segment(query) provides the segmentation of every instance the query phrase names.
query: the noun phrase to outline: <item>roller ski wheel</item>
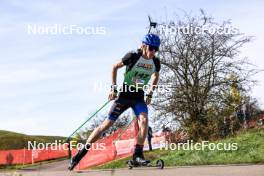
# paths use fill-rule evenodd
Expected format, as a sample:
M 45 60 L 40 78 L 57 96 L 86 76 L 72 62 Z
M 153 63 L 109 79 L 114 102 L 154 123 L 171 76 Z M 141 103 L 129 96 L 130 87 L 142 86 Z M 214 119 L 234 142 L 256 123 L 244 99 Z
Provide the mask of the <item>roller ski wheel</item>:
M 134 164 L 133 160 L 129 160 L 128 162 L 127 160 L 127 164 L 129 169 L 133 169 L 134 165 Z
M 156 161 L 156 167 L 160 169 L 163 169 L 164 167 L 164 161 L 161 159 L 160 159 Z
M 127 165 L 129 169 L 133 169 L 135 167 L 153 167 L 161 169 L 165 168 L 164 167 L 164 161 L 160 159 L 158 160 L 157 160 L 155 165 L 154 165 L 150 162 L 145 165 L 140 165 L 136 163 L 134 162 L 136 161 L 131 160 L 127 161 Z

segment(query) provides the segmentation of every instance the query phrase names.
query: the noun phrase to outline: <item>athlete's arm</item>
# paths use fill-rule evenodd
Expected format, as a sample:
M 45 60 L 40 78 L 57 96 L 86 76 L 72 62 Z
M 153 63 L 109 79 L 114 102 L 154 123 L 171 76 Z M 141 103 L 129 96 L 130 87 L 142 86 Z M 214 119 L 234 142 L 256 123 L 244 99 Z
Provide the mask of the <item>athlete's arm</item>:
M 159 78 L 159 72 L 154 72 L 152 75 L 152 80 L 150 90 L 149 92 L 151 95 L 157 86 Z
M 152 79 L 150 80 L 152 80 L 149 92 L 147 94 L 146 101 L 145 101 L 147 105 L 151 103 L 152 96 L 153 92 L 157 86 L 157 85 L 159 78 L 159 72 L 156 72 L 152 74 Z
M 117 63 L 113 65 L 112 70 L 112 85 L 116 85 L 117 70 L 122 67 L 124 66 L 124 64 L 122 60 Z
M 111 91 L 108 97 L 109 100 L 112 100 L 116 98 L 117 94 L 116 80 L 117 74 L 117 70 L 122 67 L 124 66 L 123 61 L 119 61 L 119 62 L 113 65 L 112 70 L 112 86 L 114 87 L 111 87 Z

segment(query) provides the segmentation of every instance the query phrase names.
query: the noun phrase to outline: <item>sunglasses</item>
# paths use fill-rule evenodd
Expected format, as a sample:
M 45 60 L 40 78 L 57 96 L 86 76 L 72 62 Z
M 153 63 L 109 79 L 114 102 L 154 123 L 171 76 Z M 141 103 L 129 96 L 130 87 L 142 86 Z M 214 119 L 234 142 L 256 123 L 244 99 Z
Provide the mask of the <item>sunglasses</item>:
M 159 49 L 159 47 L 148 45 L 148 50 L 151 51 L 155 50 L 156 53 Z

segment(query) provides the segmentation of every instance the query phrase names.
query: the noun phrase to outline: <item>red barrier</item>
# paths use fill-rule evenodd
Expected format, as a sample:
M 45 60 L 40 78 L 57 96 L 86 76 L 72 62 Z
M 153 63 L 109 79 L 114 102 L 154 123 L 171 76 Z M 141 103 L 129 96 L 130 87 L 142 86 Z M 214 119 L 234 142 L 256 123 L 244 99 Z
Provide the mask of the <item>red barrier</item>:
M 128 156 L 132 154 L 135 142 L 135 137 L 137 133 L 137 127 L 136 129 L 137 124 L 135 120 L 125 131 L 116 143 L 115 145 L 114 142 L 122 132 L 123 129 L 120 129 L 115 132 L 111 135 L 104 138 L 96 142 L 95 145 L 104 144 L 105 144 L 105 146 L 104 150 L 95 150 L 91 149 L 88 153 L 81 161 L 76 168 L 78 170 L 102 164 L 106 162 L 108 162 L 121 157 Z M 122 139 L 132 139 L 130 140 L 124 144 L 121 143 Z M 76 150 L 74 150 L 74 154 L 76 154 Z
M 84 169 L 89 167 L 98 165 L 124 157 L 131 156 L 133 152 L 136 141 L 136 139 L 138 128 L 137 122 L 135 121 L 127 128 L 123 134 L 122 133 L 122 129 L 117 130 L 115 133 L 100 140 L 93 144 L 93 146 L 88 153 L 81 161 L 76 168 L 77 170 Z M 0 164 L 27 164 L 41 161 L 63 157 L 67 156 L 69 150 L 51 150 L 50 148 L 43 150 L 28 150 L 24 149 L 18 150 L 14 150 L 0 151 Z M 159 148 L 161 144 L 165 142 L 164 134 L 160 134 L 152 139 L 153 148 Z M 144 151 L 148 149 L 148 145 L 145 141 Z M 76 154 L 77 150 L 75 148 L 72 152 L 73 156 Z M 121 133 L 123 135 L 119 137 Z M 119 140 L 115 140 L 119 138 Z
M 20 164 L 22 164 L 31 163 L 32 159 L 32 152 L 31 150 L 21 149 L 19 150 L 6 150 L 0 151 L 0 164 L 3 165 Z
M 80 170 L 106 163 L 107 162 L 124 157 L 130 156 L 133 154 L 135 143 L 136 145 L 136 139 L 138 128 L 136 121 L 130 125 L 130 126 L 114 144 L 114 142 L 122 131 L 122 129 L 121 129 L 117 131 L 113 134 L 96 142 L 95 145 L 105 144 L 105 146 L 104 150 L 97 150 L 91 149 L 88 153 L 81 161 L 76 168 L 76 170 Z M 156 137 L 152 138 L 153 149 L 158 148 L 159 148 L 161 144 L 165 142 L 165 136 L 158 136 L 160 137 Z M 148 144 L 149 143 L 145 142 L 144 150 L 148 150 Z M 75 155 L 77 151 L 75 149 L 72 154 Z
M 33 162 L 45 161 L 46 160 L 54 159 L 68 156 L 68 150 L 62 150 L 64 149 L 58 150 L 53 150 L 50 148 L 43 150 L 32 150 Z
M 50 148 L 42 150 L 29 150 L 25 149 L 13 150 L 6 150 L 0 151 L 0 164 L 2 165 L 21 164 L 28 164 L 36 162 L 42 161 L 59 158 L 64 157 L 66 157 L 68 154 L 68 150 L 59 149 L 57 150 L 53 150 Z

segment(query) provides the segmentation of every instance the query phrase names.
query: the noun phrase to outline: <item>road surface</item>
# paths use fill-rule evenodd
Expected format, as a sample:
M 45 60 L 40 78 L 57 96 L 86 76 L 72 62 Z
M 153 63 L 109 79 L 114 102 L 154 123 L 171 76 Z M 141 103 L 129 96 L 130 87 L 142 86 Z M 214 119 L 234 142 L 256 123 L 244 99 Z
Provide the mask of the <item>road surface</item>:
M 221 165 L 199 166 L 192 166 L 170 167 L 166 167 L 162 170 L 155 168 L 134 168 L 131 170 L 125 168 L 123 169 L 101 170 L 87 170 L 79 172 L 71 172 L 67 171 L 68 160 L 64 160 L 66 161 L 61 161 L 53 163 L 45 164 L 39 166 L 29 167 L 25 169 L 16 171 L 8 172 L 0 172 L 0 176 L 85 176 L 83 175 L 92 176 L 136 176 L 144 176 L 148 175 L 153 176 L 264 176 L 264 164 L 256 165 Z

